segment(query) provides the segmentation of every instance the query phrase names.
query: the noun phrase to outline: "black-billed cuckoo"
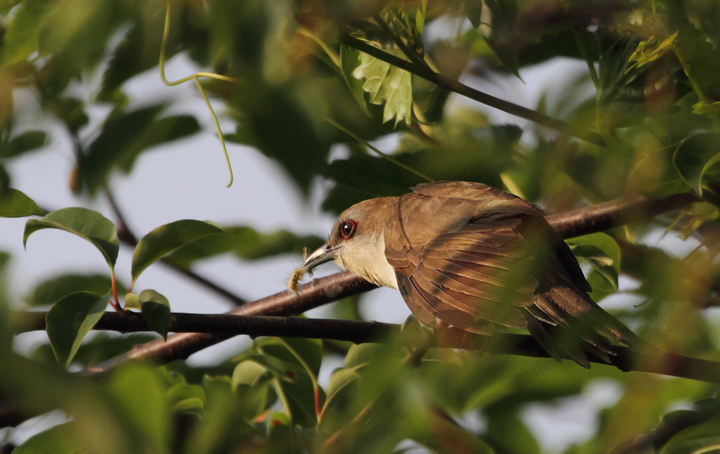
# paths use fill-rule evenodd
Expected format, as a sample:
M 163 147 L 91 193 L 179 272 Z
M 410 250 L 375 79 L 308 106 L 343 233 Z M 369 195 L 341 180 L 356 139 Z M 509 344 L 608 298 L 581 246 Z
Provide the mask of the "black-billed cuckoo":
M 623 325 L 599 307 L 588 295 L 591 289 L 570 249 L 549 225 L 538 207 L 506 192 L 479 183 L 459 182 L 444 182 L 416 186 L 411 193 L 402 196 L 371 199 L 355 204 L 340 215 L 326 244 L 311 254 L 299 272 L 304 273 L 321 264 L 333 260 L 340 266 L 377 285 L 398 289 L 417 320 L 424 325 L 442 325 L 480 334 L 489 334 L 504 328 L 526 328 L 555 359 L 567 355 L 585 367 L 590 367 L 585 352 L 608 362 L 614 353 L 610 340 L 635 348 L 642 341 Z

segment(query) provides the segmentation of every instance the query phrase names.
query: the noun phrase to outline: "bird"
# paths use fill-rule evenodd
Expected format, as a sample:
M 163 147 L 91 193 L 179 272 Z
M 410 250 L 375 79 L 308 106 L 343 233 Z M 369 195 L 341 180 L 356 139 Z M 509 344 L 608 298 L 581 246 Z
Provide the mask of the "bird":
M 588 295 L 592 290 L 570 248 L 548 223 L 539 207 L 505 191 L 481 183 L 453 181 L 421 184 L 402 196 L 373 198 L 357 203 L 340 214 L 326 243 L 308 256 L 294 278 L 330 261 L 376 285 L 398 289 L 417 322 L 428 328 L 450 327 L 476 334 L 488 335 L 513 329 L 526 329 L 550 356 L 559 361 L 564 357 L 572 359 L 583 367 L 590 368 L 589 354 L 609 365 L 615 353 L 614 344 L 638 348 L 644 341 L 595 303 Z

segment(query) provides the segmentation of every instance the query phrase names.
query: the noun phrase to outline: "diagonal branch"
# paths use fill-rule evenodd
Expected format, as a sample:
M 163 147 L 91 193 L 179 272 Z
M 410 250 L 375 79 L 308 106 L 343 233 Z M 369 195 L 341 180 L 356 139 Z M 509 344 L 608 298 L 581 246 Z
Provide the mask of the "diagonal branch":
M 295 337 L 347 341 L 357 344 L 381 341 L 401 332 L 401 326 L 376 322 L 329 319 L 312 319 L 272 316 L 248 316 L 228 314 L 201 314 L 175 313 L 171 316 L 170 331 L 185 333 L 202 333 L 208 335 L 233 337 L 237 335 Z M 720 363 L 671 354 L 648 352 L 638 355 L 626 347 L 614 347 L 617 355 L 611 357 L 610 365 L 624 371 L 639 371 L 720 383 Z M 478 335 L 451 328 L 439 329 L 434 344 L 439 347 L 479 351 L 496 355 L 507 354 L 532 357 L 549 358 L 548 354 L 532 336 L 512 334 Z M 118 331 L 124 333 L 150 331 L 146 321 L 136 313 L 105 312 L 93 329 Z M 400 344 L 415 347 L 424 347 L 429 340 L 421 336 L 403 336 Z M 36 319 L 32 329 L 44 329 L 45 312 L 23 314 Z M 589 356 L 594 363 L 607 364 L 600 359 Z
M 387 53 L 362 41 L 345 34 L 340 37 L 341 43 L 358 50 L 429 81 L 445 90 L 453 92 L 508 113 L 534 122 L 541 125 L 568 135 L 594 144 L 601 147 L 607 147 L 607 143 L 598 133 L 582 128 L 576 127 L 568 123 L 541 113 L 492 96 L 463 84 L 456 80 L 433 71 L 429 68 L 424 67 Z
M 625 200 L 620 199 L 565 212 L 546 216 L 549 222 L 564 238 L 611 229 L 629 222 L 650 218 L 659 214 L 686 206 L 698 199 L 690 194 L 677 194 L 665 198 L 655 199 L 636 197 Z M 313 308 L 376 288 L 376 286 L 348 272 L 344 272 L 327 277 L 315 280 L 303 286 L 298 292 L 286 291 L 249 303 L 228 313 L 239 315 L 297 315 Z M 171 336 L 164 342 L 160 340 L 141 345 L 129 352 L 92 368 L 92 372 L 105 372 L 122 362 L 128 360 L 146 360 L 164 363 L 179 359 L 183 359 L 194 353 L 231 337 L 226 334 L 184 333 Z

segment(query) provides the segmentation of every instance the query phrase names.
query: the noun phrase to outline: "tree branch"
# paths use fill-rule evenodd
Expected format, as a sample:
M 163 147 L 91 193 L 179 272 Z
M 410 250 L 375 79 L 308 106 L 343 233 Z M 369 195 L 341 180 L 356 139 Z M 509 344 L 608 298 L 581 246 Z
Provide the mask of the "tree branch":
M 548 215 L 547 219 L 563 238 L 606 230 L 621 225 L 625 222 L 636 221 L 680 208 L 697 200 L 694 196 L 686 194 L 679 194 L 657 199 L 650 199 L 643 197 L 637 197 L 626 200 L 620 199 L 565 212 Z M 374 289 L 376 286 L 348 272 L 343 272 L 331 276 L 315 280 L 303 286 L 298 292 L 286 291 L 249 303 L 228 313 L 239 315 L 296 315 L 327 303 Z M 123 355 L 93 367 L 91 371 L 100 373 L 108 371 L 116 365 L 127 360 L 144 360 L 164 363 L 179 359 L 184 359 L 196 352 L 227 339 L 232 336 L 226 334 L 184 333 L 169 336 L 167 341 L 159 340 L 144 344 Z
M 428 68 L 420 66 L 390 54 L 348 35 L 344 34 L 340 38 L 341 43 L 358 50 L 429 81 L 445 90 L 453 92 L 508 113 L 534 122 L 541 125 L 568 135 L 594 144 L 601 147 L 607 147 L 607 143 L 598 133 L 582 128 L 576 127 L 568 123 L 533 110 L 508 102 L 467 86 L 456 80 L 435 72 Z
M 313 319 L 272 316 L 255 316 L 227 314 L 201 314 L 173 313 L 171 317 L 170 331 L 184 333 L 202 333 L 208 335 L 229 337 L 238 335 L 291 337 L 310 338 L 350 342 L 357 344 L 382 341 L 401 332 L 401 326 L 376 322 L 329 319 Z M 671 354 L 657 354 L 651 352 L 639 355 L 624 347 L 613 347 L 618 355 L 611 357 L 611 365 L 625 372 L 639 371 L 720 383 L 720 363 Z M 437 347 L 474 350 L 497 355 L 506 354 L 543 358 L 549 358 L 548 354 L 532 336 L 512 334 L 478 335 L 451 328 L 437 329 L 437 338 L 430 342 Z M 125 333 L 145 331 L 150 331 L 146 321 L 137 313 L 105 312 L 95 327 L 96 330 L 111 330 Z M 35 318 L 33 329 L 44 329 L 45 312 L 29 315 Z M 429 340 L 407 337 L 402 344 L 410 346 L 424 346 Z M 606 364 L 601 359 L 590 357 L 591 362 Z

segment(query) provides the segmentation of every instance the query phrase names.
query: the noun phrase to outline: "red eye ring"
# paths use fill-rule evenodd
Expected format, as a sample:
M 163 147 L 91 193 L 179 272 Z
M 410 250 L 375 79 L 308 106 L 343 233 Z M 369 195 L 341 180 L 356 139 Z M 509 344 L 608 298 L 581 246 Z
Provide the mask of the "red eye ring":
M 339 228 L 339 232 L 343 239 L 347 240 L 351 238 L 354 234 L 356 230 L 357 224 L 354 220 L 347 220 L 340 223 Z

